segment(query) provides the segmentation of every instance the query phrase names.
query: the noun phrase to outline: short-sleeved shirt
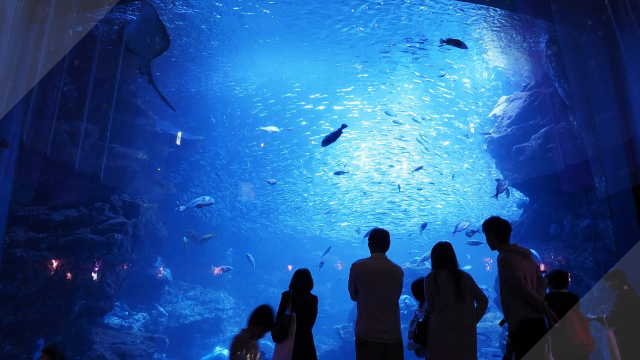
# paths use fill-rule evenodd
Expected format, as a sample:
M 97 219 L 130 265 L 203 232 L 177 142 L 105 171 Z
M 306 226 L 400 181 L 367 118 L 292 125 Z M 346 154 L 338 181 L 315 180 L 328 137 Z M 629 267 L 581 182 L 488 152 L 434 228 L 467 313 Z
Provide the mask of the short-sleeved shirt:
M 351 266 L 348 289 L 352 300 L 357 302 L 357 314 L 355 330 L 355 335 L 365 340 L 382 343 L 396 343 L 402 341 L 399 304 L 398 302 L 402 292 L 404 272 L 401 267 L 389 260 L 386 255 L 379 253 L 374 253 L 370 257 L 356 261 Z

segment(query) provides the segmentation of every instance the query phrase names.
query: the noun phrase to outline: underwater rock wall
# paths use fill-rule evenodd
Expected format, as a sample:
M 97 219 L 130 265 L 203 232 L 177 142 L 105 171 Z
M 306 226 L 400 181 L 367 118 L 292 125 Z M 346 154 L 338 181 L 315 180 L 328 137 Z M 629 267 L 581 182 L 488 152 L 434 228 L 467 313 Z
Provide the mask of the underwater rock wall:
M 521 217 L 514 225 L 512 241 L 537 250 L 548 270 L 559 268 L 569 271 L 572 275 L 572 290 L 584 295 L 616 261 L 616 254 L 607 199 L 598 188 L 599 181 L 583 145 L 583 139 L 576 128 L 574 115 L 558 89 L 565 87 L 548 80 L 525 85 L 521 91 L 501 98 L 490 115 L 497 123 L 487 139 L 487 150 L 495 160 L 496 166 L 510 186 L 518 190 L 528 197 L 529 202 L 524 205 Z
M 4 242 L 3 267 L 0 273 L 0 287 L 2 295 L 0 310 L 0 351 L 8 358 L 21 358 L 33 351 L 38 338 L 46 343 L 59 342 L 72 359 L 85 354 L 96 341 L 122 344 L 122 334 L 119 341 L 105 341 L 109 333 L 94 328 L 114 307 L 115 299 L 131 269 L 131 264 L 140 264 L 149 251 L 146 239 L 160 236 L 161 228 L 154 224 L 155 206 L 139 199 L 116 195 L 90 199 L 82 206 L 72 207 L 59 205 L 11 207 Z M 127 359 L 148 358 L 148 354 Z

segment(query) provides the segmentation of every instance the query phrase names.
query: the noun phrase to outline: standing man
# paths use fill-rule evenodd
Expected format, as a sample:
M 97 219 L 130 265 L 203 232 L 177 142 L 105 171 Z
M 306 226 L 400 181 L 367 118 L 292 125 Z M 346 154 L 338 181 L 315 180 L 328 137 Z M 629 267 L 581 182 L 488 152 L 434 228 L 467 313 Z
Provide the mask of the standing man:
M 357 303 L 357 313 L 355 329 L 355 337 L 356 360 L 403 360 L 404 356 L 401 330 L 399 304 L 398 302 L 402 292 L 404 274 L 402 268 L 387 258 L 386 253 L 390 246 L 390 235 L 388 231 L 381 228 L 374 228 L 368 238 L 368 244 L 371 256 L 357 261 L 352 264 L 350 271 L 348 287 L 351 299 Z
M 546 317 L 551 325 L 555 324 L 557 317 L 549 308 L 544 299 L 546 291 L 546 284 L 539 267 L 535 262 L 530 250 L 509 242 L 512 230 L 510 223 L 506 220 L 497 216 L 492 216 L 484 221 L 482 229 L 491 250 L 500 252 L 497 259 L 500 290 L 500 299 L 505 320 L 508 326 L 509 340 L 516 360 L 522 359 L 525 355 L 532 360 L 545 359 L 545 342 L 541 342 L 547 332 Z

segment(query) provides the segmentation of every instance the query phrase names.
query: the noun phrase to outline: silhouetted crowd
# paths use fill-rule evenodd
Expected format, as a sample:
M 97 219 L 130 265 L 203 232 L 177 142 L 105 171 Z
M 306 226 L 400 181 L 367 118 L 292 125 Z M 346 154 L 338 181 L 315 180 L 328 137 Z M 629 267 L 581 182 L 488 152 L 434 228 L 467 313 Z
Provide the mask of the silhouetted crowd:
M 503 360 L 587 360 L 595 348 L 589 322 L 595 321 L 605 326 L 606 344 L 610 360 L 640 360 L 640 299 L 621 269 L 610 270 L 603 278 L 615 294 L 613 305 L 607 315 L 585 316 L 580 309 L 578 296 L 568 291 L 570 276 L 566 271 L 555 269 L 544 277 L 530 250 L 510 242 L 512 228 L 507 220 L 493 216 L 483 222 L 482 231 L 491 250 L 497 251 L 499 304 L 504 317 L 499 326 L 507 325 L 508 333 Z M 477 326 L 488 308 L 488 298 L 468 273 L 460 269 L 452 244 L 443 240 L 435 244 L 431 251 L 431 272 L 413 281 L 411 291 L 418 303 L 416 314 L 409 327 L 407 348 L 415 353 L 417 357 L 432 360 L 477 360 Z M 386 253 L 390 247 L 390 233 L 382 228 L 373 228 L 367 238 L 371 256 L 353 262 L 349 273 L 348 290 L 357 307 L 355 326 L 355 360 L 404 360 L 404 348 L 400 317 L 399 301 L 403 288 L 404 269 L 387 258 Z M 283 292 L 277 313 L 267 304 L 260 305 L 251 313 L 247 326 L 234 337 L 230 349 L 230 360 L 259 360 L 261 356 L 258 341 L 269 331 L 276 345 L 272 360 L 318 360 L 312 332 L 318 313 L 318 298 L 311 293 L 314 286 L 311 272 L 303 267 L 294 272 L 288 290 Z M 43 348 L 40 360 L 65 360 L 65 354 L 54 344 Z
M 491 250 L 497 252 L 499 304 L 504 317 L 499 326 L 507 325 L 508 333 L 503 360 L 587 360 L 596 347 L 588 322 L 595 321 L 606 327 L 606 341 L 610 360 L 640 360 L 640 299 L 621 269 L 610 270 L 603 278 L 616 295 L 613 306 L 607 314 L 598 316 L 585 316 L 580 309 L 578 296 L 568 291 L 569 273 L 556 269 L 544 277 L 530 250 L 510 242 L 512 228 L 507 220 L 493 216 L 483 222 L 482 231 Z M 443 241 L 435 244 L 431 252 L 431 272 L 412 282 L 411 291 L 418 303 L 416 314 L 409 327 L 407 347 L 419 357 L 431 360 L 477 360 L 477 326 L 487 310 L 489 300 L 470 275 L 461 269 L 451 243 Z M 371 256 L 353 262 L 350 270 L 348 288 L 352 300 L 356 302 L 355 341 L 356 360 L 401 360 L 405 358 L 400 318 L 399 300 L 403 289 L 404 269 L 387 258 L 386 253 L 390 247 L 390 233 L 382 228 L 374 228 L 367 239 Z M 260 360 L 258 340 L 271 330 L 276 345 L 272 360 L 315 360 L 317 356 L 312 331 L 318 312 L 318 298 L 312 294 L 313 280 L 309 269 L 299 269 L 293 274 L 288 291 L 283 292 L 276 316 L 268 305 L 261 305 L 251 314 L 248 324 L 233 340 L 230 351 L 230 360 Z

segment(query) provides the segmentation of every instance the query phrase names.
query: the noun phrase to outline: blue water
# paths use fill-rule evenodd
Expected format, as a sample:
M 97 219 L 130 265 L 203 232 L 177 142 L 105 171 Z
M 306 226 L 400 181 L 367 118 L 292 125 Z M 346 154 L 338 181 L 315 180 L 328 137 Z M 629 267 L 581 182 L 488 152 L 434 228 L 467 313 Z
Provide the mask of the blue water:
M 201 358 L 215 350 L 223 353 L 255 307 L 265 302 L 276 308 L 294 270 L 305 267 L 312 271 L 320 307 L 313 333 L 320 359 L 352 359 L 353 343 L 340 340 L 335 327 L 353 322 L 353 305 L 346 288 L 351 263 L 370 254 L 362 236 L 375 225 L 391 231 L 389 258 L 405 268 L 405 290 L 401 301 L 402 323 L 406 328 L 415 308 L 408 285 L 430 269 L 415 264 L 438 240 L 452 241 L 460 263 L 488 292 L 491 306 L 480 325 L 482 358 L 489 358 L 498 345 L 500 314 L 494 303 L 495 255 L 485 246 L 468 246 L 467 240 L 484 240 L 483 235 L 451 234 L 458 223 L 467 220 L 474 231 L 491 214 L 518 221 L 525 196 L 512 187 L 510 197 L 493 198 L 500 175 L 486 149 L 485 138 L 496 124 L 491 112 L 503 96 L 509 96 L 534 80 L 530 58 L 539 57 L 547 32 L 544 23 L 494 9 L 453 1 L 223 1 L 152 1 L 171 38 L 170 50 L 152 61 L 155 82 L 177 110 L 171 111 L 137 70 L 137 59 L 129 53 L 123 55 L 120 90 L 132 83 L 145 111 L 111 119 L 93 108 L 113 101 L 99 98 L 116 86 L 97 84 L 94 96 L 82 84 L 68 87 L 55 75 L 50 75 L 51 89 L 44 86 L 22 106 L 42 123 L 54 119 L 43 130 L 34 125 L 22 135 L 25 144 L 47 153 L 48 166 L 69 169 L 71 182 L 91 176 L 132 196 L 143 194 L 157 210 L 157 217 L 167 235 L 148 239 L 152 249 L 144 248 L 144 263 L 109 264 L 134 278 L 137 270 L 168 281 L 163 298 L 155 285 L 124 290 L 115 310 L 103 320 L 111 328 L 156 333 L 177 316 L 191 323 L 167 331 L 169 347 L 155 358 Z M 59 73 L 77 82 L 77 73 L 118 68 L 112 56 L 120 46 L 110 28 L 136 16 L 139 4 L 116 7 L 77 50 L 76 58 L 94 58 L 83 53 L 96 42 L 97 67 L 78 62 L 58 66 Z M 72 114 L 71 119 L 57 119 L 56 88 L 76 103 L 60 107 Z M 199 209 L 174 210 L 201 196 L 212 196 L 216 204 Z M 60 201 L 78 205 L 91 196 L 92 189 L 80 189 Z M 322 138 L 345 123 L 348 127 L 333 145 L 321 147 Z M 439 45 L 440 38 L 461 38 L 468 50 Z M 92 282 L 106 281 L 95 269 L 103 258 L 92 261 Z M 26 204 L 32 183 L 15 197 Z M 188 234 L 211 235 L 208 241 L 198 244 Z M 273 347 L 267 334 L 260 346 L 269 354 Z M 531 239 L 512 239 L 517 243 L 536 248 Z M 38 201 L 58 200 L 54 191 Z M 114 103 L 127 109 L 127 102 L 116 96 Z M 182 133 L 179 145 L 168 133 Z M 130 187 L 117 182 L 132 177 Z M 40 105 L 38 96 L 47 97 L 47 105 Z M 131 120 L 131 134 L 122 135 Z M 215 268 L 233 269 L 218 275 Z M 72 130 L 81 123 L 80 136 Z M 33 183 L 46 188 L 47 180 Z
M 439 240 L 452 241 L 462 267 L 467 265 L 478 284 L 492 286 L 495 275 L 495 257 L 486 246 L 470 247 L 464 234 L 451 234 L 458 221 L 467 220 L 475 230 L 490 214 L 517 221 L 520 212 L 515 203 L 524 196 L 512 188 L 512 197 L 494 200 L 495 179 L 502 177 L 485 149 L 484 137 L 495 125 L 488 115 L 501 97 L 517 91 L 532 78 L 528 57 L 544 40 L 543 25 L 498 10 L 450 1 L 331 2 L 319 1 L 230 1 L 222 3 L 186 1 L 155 5 L 173 40 L 168 52 L 152 62 L 156 83 L 179 111 L 172 113 L 141 78 L 138 89 L 159 119 L 170 122 L 184 132 L 203 137 L 189 152 L 168 144 L 178 155 L 157 166 L 158 176 L 173 182 L 178 194 L 161 201 L 158 211 L 168 232 L 169 243 L 161 244 L 163 261 L 176 281 L 184 281 L 227 292 L 242 311 L 241 319 L 224 319 L 228 337 L 242 327 L 252 308 L 264 302 L 277 307 L 281 292 L 287 288 L 293 268 L 311 268 L 315 282 L 314 293 L 320 297 L 319 316 L 314 331 L 318 349 L 340 345 L 333 326 L 345 324 L 352 305 L 346 287 L 350 263 L 369 254 L 361 236 L 374 225 L 389 229 L 393 241 L 388 256 L 398 264 L 414 263 Z M 212 207 L 175 212 L 175 203 L 184 204 L 202 195 L 212 196 L 216 202 Z M 182 243 L 187 230 L 218 235 L 205 244 Z M 323 137 L 344 123 L 348 125 L 339 141 L 325 148 L 319 145 Z M 438 44 L 440 38 L 461 38 L 469 47 L 468 51 Z M 214 277 L 210 268 L 225 265 L 235 268 L 229 273 Z M 330 245 L 323 269 L 318 270 L 321 253 Z M 246 259 L 247 252 L 255 258 L 255 273 Z M 265 132 L 259 127 L 276 126 L 280 132 Z M 426 220 L 428 227 L 421 235 L 418 227 Z M 331 174 L 340 170 L 349 172 L 341 177 Z M 277 185 L 268 184 L 265 179 L 276 179 Z M 220 338 L 222 347 L 232 338 Z M 484 240 L 482 233 L 472 239 Z

